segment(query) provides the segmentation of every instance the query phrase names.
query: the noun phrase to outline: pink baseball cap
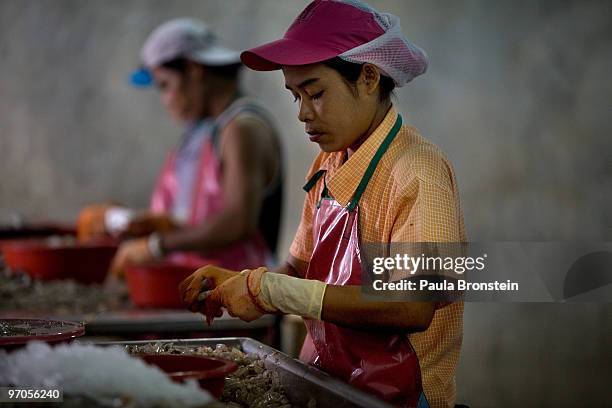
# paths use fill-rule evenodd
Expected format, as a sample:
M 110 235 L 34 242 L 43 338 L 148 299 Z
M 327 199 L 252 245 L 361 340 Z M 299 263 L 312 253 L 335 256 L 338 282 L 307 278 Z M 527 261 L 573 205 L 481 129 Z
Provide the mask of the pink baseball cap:
M 285 65 L 289 66 L 313 64 L 337 57 L 356 63 L 368 62 L 374 64 L 385 74 L 392 78 L 397 86 L 401 86 L 426 71 L 428 63 L 427 55 L 422 49 L 407 40 L 402 34 L 398 16 L 386 13 L 380 13 L 361 1 L 357 0 L 314 0 L 302 11 L 287 30 L 283 38 L 242 52 L 240 57 L 244 65 L 254 70 L 263 71 L 277 70 Z
M 349 4 L 336 1 L 327 1 L 315 0 L 308 5 L 298 16 L 288 29 L 283 38 L 245 51 L 241 55 L 242 62 L 251 69 L 265 71 L 280 69 L 282 65 L 304 65 L 320 62 L 337 56 L 360 45 L 368 42 L 384 34 L 384 30 L 375 20 L 373 14 L 364 11 Z

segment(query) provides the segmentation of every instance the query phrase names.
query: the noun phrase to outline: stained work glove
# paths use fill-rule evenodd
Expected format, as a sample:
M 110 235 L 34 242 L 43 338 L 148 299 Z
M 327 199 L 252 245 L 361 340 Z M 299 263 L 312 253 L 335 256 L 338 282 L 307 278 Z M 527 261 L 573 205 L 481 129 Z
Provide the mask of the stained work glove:
M 225 307 L 230 315 L 249 321 L 255 320 L 266 313 L 287 313 L 315 319 L 320 319 L 326 284 L 320 281 L 295 278 L 280 274 L 270 273 L 264 267 L 252 270 L 245 270 L 239 273 L 225 270 L 218 271 L 217 267 L 206 267 L 200 269 L 184 281 L 180 286 L 184 301 L 191 311 L 200 311 L 206 315 L 209 325 L 213 318 L 221 315 L 221 307 Z
M 105 217 L 108 210 L 114 206 L 111 204 L 96 204 L 84 208 L 80 213 L 77 220 L 77 236 L 79 241 L 88 241 L 88 240 L 106 235 Z
M 241 319 L 248 322 L 255 320 L 267 313 L 272 312 L 272 310 L 265 310 L 260 307 L 253 296 L 249 293 L 248 282 L 249 275 L 254 271 L 245 270 L 237 275 L 227 280 L 213 290 L 205 293 L 199 298 L 203 299 L 206 305 L 205 309 L 208 313 L 218 311 L 221 307 L 225 307 L 230 315 Z
M 206 315 L 208 324 L 212 323 L 213 318 L 222 316 L 222 312 L 219 305 L 205 302 L 205 298 L 211 291 L 231 278 L 240 274 L 238 272 L 210 265 L 200 268 L 180 283 L 179 288 L 183 302 L 190 311 L 195 312 L 199 311 Z
M 147 211 L 138 213 L 130 209 L 110 204 L 96 204 L 84 208 L 80 213 L 77 222 L 77 233 L 79 240 L 85 241 L 98 237 L 107 235 L 116 236 L 120 236 L 123 238 L 143 237 L 156 232 L 161 233 L 171 231 L 177 228 L 178 224 L 168 214 L 157 214 Z
M 162 233 L 174 230 L 178 227 L 177 223 L 169 216 L 165 214 L 157 214 L 146 212 L 141 214 L 135 215 L 131 218 L 124 229 L 121 233 L 122 236 L 135 237 L 145 236 L 156 232 L 158 233 Z
M 308 318 L 320 320 L 325 290 L 327 285 L 323 282 L 316 280 L 303 279 L 275 273 L 262 273 L 258 270 L 254 270 L 249 277 L 249 290 L 251 295 L 259 307 L 269 313 L 280 312 L 287 314 L 293 314 Z

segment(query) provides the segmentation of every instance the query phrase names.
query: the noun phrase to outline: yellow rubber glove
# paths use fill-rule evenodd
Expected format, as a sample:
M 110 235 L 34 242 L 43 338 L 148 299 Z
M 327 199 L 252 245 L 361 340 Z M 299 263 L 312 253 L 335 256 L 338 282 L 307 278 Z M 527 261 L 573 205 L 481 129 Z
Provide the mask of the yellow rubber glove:
M 256 303 L 254 298 L 250 295 L 247 282 L 249 274 L 253 271 L 245 270 L 239 274 L 227 280 L 210 292 L 206 293 L 205 299 L 207 311 L 210 309 L 214 310 L 222 306 L 226 308 L 229 314 L 234 317 L 237 317 L 244 321 L 249 322 L 259 318 L 268 311 L 262 310 Z
M 210 266 L 201 269 L 181 283 L 180 287 L 184 301 L 192 311 L 199 311 L 205 314 L 210 325 L 211 318 L 221 316 L 221 308 L 225 307 L 230 315 L 239 318 L 248 322 L 256 319 L 267 313 L 281 313 L 294 314 L 309 318 L 320 319 L 326 284 L 320 281 L 295 278 L 281 274 L 269 273 L 265 267 L 252 270 L 245 270 L 239 273 Z
M 229 279 L 238 275 L 240 273 L 211 265 L 207 265 L 197 270 L 179 284 L 179 288 L 183 302 L 191 312 L 195 312 L 199 311 L 206 315 L 209 326 L 212 322 L 213 318 L 222 316 L 222 311 L 219 305 L 214 304 L 211 302 L 203 302 L 204 298 L 201 297 L 201 293 L 206 293 L 214 289 Z
M 263 268 L 259 268 L 250 272 L 247 279 L 249 292 L 258 307 L 268 313 L 276 313 L 281 312 L 287 314 L 293 314 L 309 318 L 320 320 L 326 286 L 324 282 L 314 280 L 302 279 L 282 274 L 270 273 Z

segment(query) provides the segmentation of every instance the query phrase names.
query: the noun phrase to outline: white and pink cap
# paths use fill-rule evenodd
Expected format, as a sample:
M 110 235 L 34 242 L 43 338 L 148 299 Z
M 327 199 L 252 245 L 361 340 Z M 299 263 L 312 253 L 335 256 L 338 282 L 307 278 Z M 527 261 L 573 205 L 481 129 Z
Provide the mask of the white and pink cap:
M 276 70 L 284 66 L 306 65 L 324 61 L 336 57 L 355 63 L 371 63 L 377 66 L 383 74 L 392 78 L 397 86 L 402 86 L 427 70 L 428 62 L 427 55 L 421 48 L 410 42 L 403 36 L 398 17 L 388 13 L 380 13 L 359 0 L 314 0 L 298 16 L 281 39 L 244 51 L 241 55 L 242 62 L 251 69 L 262 71 Z
M 138 86 L 149 86 L 152 82 L 150 70 L 172 60 L 179 58 L 185 58 L 209 66 L 220 66 L 231 65 L 240 63 L 240 53 L 219 44 L 217 38 L 208 26 L 200 20 L 192 18 L 176 18 L 159 25 L 149 36 L 142 47 L 140 55 L 143 66 L 132 74 L 131 79 L 132 84 Z
M 143 64 L 150 69 L 176 58 L 184 57 L 208 66 L 220 66 L 240 63 L 239 52 L 225 47 L 219 44 L 216 36 L 204 22 L 193 18 L 177 18 L 166 22 L 155 29 L 147 39 L 141 50 L 141 56 Z

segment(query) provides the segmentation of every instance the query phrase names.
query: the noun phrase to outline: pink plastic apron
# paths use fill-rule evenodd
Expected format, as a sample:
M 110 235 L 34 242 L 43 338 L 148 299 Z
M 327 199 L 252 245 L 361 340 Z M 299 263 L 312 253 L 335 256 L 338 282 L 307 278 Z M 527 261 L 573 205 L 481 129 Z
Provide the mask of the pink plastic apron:
M 406 334 L 393 334 L 347 328 L 323 321 L 305 318 L 308 333 L 300 355 L 300 360 L 314 365 L 332 375 L 397 406 L 406 407 L 426 407 L 427 403 L 422 392 L 420 368 L 417 356 Z M 401 127 L 401 116 L 396 123 L 379 148 L 362 179 L 352 200 L 346 208 L 330 197 L 325 186 L 313 223 L 314 247 L 305 278 L 318 280 L 335 285 L 361 285 L 361 264 L 358 227 L 359 211 L 357 204 L 378 162 Z M 323 170 L 314 175 L 305 188 L 308 192 L 324 174 Z
M 195 178 L 195 185 L 193 189 L 193 200 L 190 217 L 188 221 L 189 225 L 198 225 L 223 210 L 225 200 L 222 185 L 222 168 L 220 159 L 217 151 L 214 137 L 206 137 L 202 146 L 198 172 Z M 269 248 L 262 233 L 258 231 L 251 238 L 202 254 L 203 259 L 216 261 L 217 265 L 233 270 L 239 270 L 259 267 L 267 264 L 271 257 Z M 171 213 L 178 189 L 178 182 L 175 170 L 176 152 L 172 151 L 167 157 L 153 192 L 150 205 L 150 210 L 155 213 Z M 225 124 L 243 110 L 243 106 L 239 106 L 233 110 L 230 117 L 225 116 Z M 194 254 L 190 253 L 189 258 L 193 259 Z

